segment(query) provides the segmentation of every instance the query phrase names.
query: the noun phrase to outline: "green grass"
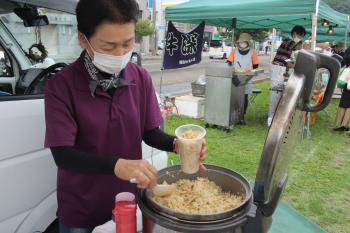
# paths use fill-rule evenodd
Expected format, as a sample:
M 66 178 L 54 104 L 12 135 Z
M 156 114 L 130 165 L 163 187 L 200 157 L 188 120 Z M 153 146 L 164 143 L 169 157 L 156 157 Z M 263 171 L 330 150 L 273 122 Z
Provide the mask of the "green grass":
M 297 146 L 289 168 L 289 180 L 283 198 L 300 212 L 322 227 L 329 233 L 350 233 L 350 138 L 346 137 L 344 133 L 332 132 L 338 100 L 334 100 L 326 110 L 328 115 L 324 111 L 317 114 L 317 123 L 311 127 L 312 136 L 310 140 L 305 139 Z M 248 109 L 246 126 L 236 126 L 232 132 L 226 133 L 221 130 L 212 128 L 208 129 L 206 138 L 208 145 L 208 150 L 206 162 L 230 168 L 240 173 L 249 179 L 254 179 L 268 129 L 266 123 L 268 104 L 268 93 L 269 83 L 265 82 L 255 85 L 264 92 L 257 97 L 255 106 Z M 174 133 L 175 128 L 181 125 L 191 123 L 204 126 L 204 121 L 183 117 L 173 116 L 167 123 L 167 129 L 168 133 Z M 171 154 L 169 159 L 171 163 L 178 164 L 179 162 L 177 155 Z

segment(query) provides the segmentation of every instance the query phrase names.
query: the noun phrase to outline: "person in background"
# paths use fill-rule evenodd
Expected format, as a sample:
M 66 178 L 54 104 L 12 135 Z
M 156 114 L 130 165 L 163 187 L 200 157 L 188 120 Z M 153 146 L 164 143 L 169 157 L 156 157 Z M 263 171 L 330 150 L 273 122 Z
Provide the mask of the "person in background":
M 335 42 L 331 48 L 333 53 L 336 54 L 340 55 L 340 56 L 344 57 L 345 54 L 344 45 L 343 43 L 339 43 Z
M 345 65 L 344 62 L 344 58 L 345 52 L 343 44 L 339 43 L 333 43 L 333 46 L 331 48 L 331 54 L 332 52 L 331 56 L 339 61 L 343 67 Z
M 340 76 L 339 80 L 338 81 L 338 87 L 342 90 L 342 94 L 340 100 L 339 105 L 336 116 L 336 124 L 334 128 L 335 131 L 348 131 L 350 127 L 350 78 L 349 76 L 350 74 L 346 68 L 342 74 L 347 76 Z M 345 67 L 349 67 L 350 65 L 350 48 L 349 48 L 344 51 L 343 56 L 342 66 Z
M 337 131 L 349 131 L 350 127 L 350 78 L 345 85 L 340 89 L 342 89 L 342 93 L 337 112 L 336 117 L 336 124 L 334 130 Z
M 129 192 L 136 193 L 137 188 L 144 189 L 153 187 L 156 183 L 157 171 L 155 167 L 142 158 L 142 140 L 151 146 L 161 150 L 177 152 L 182 143 L 174 137 L 165 133 L 159 128 L 163 120 L 151 78 L 148 72 L 140 66 L 129 61 L 134 48 L 135 30 L 135 24 L 139 15 L 138 3 L 134 0 L 80 0 L 77 5 L 76 12 L 78 27 L 78 39 L 83 51 L 77 60 L 56 74 L 46 83 L 45 92 L 45 112 L 46 126 L 45 147 L 50 148 L 58 170 L 57 180 L 58 220 L 61 233 L 91 233 L 94 228 L 110 220 L 115 199 L 115 195 L 121 192 Z M 203 140 L 200 160 L 204 160 L 206 152 L 206 144 Z M 129 183 L 130 179 L 138 179 L 138 184 Z M 205 170 L 202 163 L 200 169 Z
M 301 26 L 295 26 L 291 31 L 291 39 L 284 40 L 278 49 L 274 59 L 272 63 L 271 70 L 270 95 L 268 118 L 267 122 L 268 126 L 270 126 L 276 109 L 279 101 L 281 97 L 282 91 L 279 89 L 283 89 L 285 74 L 289 69 L 294 67 L 294 64 L 291 59 L 293 51 L 301 49 L 302 42 L 306 34 L 305 28 Z
M 343 61 L 342 66 L 349 67 L 350 65 L 350 48 L 346 48 L 348 49 L 345 49 L 343 57 Z
M 259 64 L 258 56 L 255 50 L 251 48 L 251 41 L 252 39 L 250 34 L 246 33 L 241 33 L 237 42 L 238 48 L 238 49 L 232 51 L 229 56 L 227 60 L 227 63 L 235 68 L 243 68 L 254 69 L 258 68 Z M 245 88 L 244 109 L 244 115 L 246 114 L 248 106 L 248 95 L 252 93 L 252 80 L 251 80 L 246 84 Z M 242 124 L 245 124 L 245 120 L 243 118 Z
M 289 69 L 293 69 L 295 65 L 292 59 L 293 52 L 301 49 L 305 49 L 307 50 L 311 49 L 311 45 L 303 43 L 304 38 L 306 34 L 305 28 L 301 26 L 294 26 L 291 32 L 291 39 L 285 39 L 280 46 L 277 51 L 271 66 L 270 98 L 269 109 L 267 123 L 269 127 L 272 122 L 273 118 L 284 88 L 284 79 L 289 77 Z M 329 49 L 329 43 L 319 43 L 315 46 L 325 49 Z
M 208 51 L 208 45 L 207 41 L 205 41 L 203 47 L 203 51 L 206 52 Z

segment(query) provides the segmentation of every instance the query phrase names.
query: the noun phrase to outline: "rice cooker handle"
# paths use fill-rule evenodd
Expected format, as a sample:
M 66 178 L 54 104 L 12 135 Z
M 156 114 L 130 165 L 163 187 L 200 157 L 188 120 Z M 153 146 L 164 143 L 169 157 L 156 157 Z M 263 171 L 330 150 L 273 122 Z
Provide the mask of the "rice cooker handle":
M 287 183 L 288 179 L 288 175 L 286 173 L 285 175 L 281 177 L 271 199 L 272 200 L 270 200 L 266 202 L 261 205 L 257 204 L 259 209 L 262 213 L 264 217 L 271 217 L 275 211 L 282 195 L 282 193 Z
M 338 61 L 331 57 L 321 54 L 315 54 L 317 58 L 317 69 L 324 68 L 328 70 L 330 74 L 329 80 L 324 95 L 323 100 L 319 105 L 315 106 L 311 106 L 309 103 L 305 105 L 305 109 L 304 110 L 308 112 L 317 112 L 321 111 L 327 107 L 331 100 L 336 86 L 338 77 L 340 70 L 340 65 Z

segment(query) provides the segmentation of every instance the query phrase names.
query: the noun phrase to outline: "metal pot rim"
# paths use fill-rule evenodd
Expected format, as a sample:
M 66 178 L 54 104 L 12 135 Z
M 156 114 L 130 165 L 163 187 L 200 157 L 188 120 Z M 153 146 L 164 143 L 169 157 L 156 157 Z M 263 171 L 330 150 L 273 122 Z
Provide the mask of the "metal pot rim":
M 252 190 L 247 179 L 238 173 L 226 168 L 218 166 L 206 164 L 207 169 L 211 172 L 222 173 L 226 175 L 226 176 L 230 176 L 241 184 L 244 189 L 245 193 L 245 197 L 243 201 L 239 205 L 232 209 L 223 212 L 212 214 L 191 214 L 177 211 L 164 206 L 159 204 L 152 199 L 152 192 L 149 190 L 144 190 L 145 195 L 145 199 L 148 205 L 149 205 L 155 209 L 165 216 L 173 216 L 176 218 L 185 220 L 196 221 L 214 221 L 227 218 L 232 216 L 239 212 L 244 208 L 245 208 L 249 201 L 252 197 Z M 160 170 L 158 173 L 160 177 L 167 175 L 167 173 L 180 171 L 181 167 L 178 165 L 170 167 Z

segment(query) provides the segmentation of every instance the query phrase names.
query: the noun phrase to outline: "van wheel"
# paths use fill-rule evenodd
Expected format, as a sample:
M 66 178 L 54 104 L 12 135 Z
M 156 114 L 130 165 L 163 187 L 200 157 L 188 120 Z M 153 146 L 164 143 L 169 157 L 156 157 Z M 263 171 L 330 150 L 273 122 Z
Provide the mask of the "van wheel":
M 227 57 L 226 53 L 224 53 L 222 59 L 227 59 Z

